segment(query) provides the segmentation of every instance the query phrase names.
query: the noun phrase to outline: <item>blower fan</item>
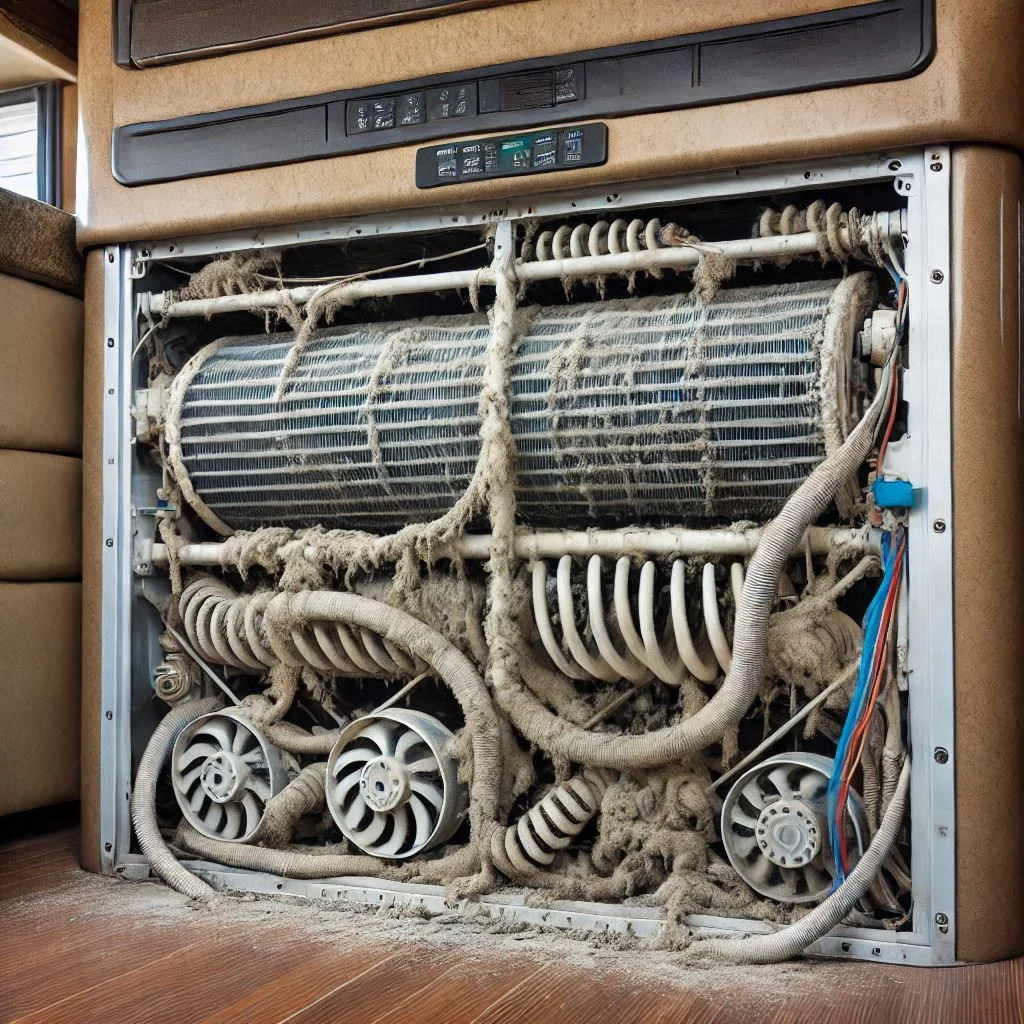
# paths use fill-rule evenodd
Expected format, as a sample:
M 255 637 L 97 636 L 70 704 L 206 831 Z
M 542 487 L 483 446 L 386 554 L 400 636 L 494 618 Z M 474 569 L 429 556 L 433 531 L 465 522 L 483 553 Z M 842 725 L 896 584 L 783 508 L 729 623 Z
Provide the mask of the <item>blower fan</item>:
M 771 756 L 745 773 L 731 787 L 722 808 L 721 837 L 731 865 L 749 886 L 762 895 L 785 903 L 807 903 L 821 900 L 830 893 L 836 873 L 827 833 L 827 787 L 832 768 L 832 759 L 812 753 L 790 753 Z M 846 828 L 852 864 L 861 856 L 867 828 L 860 796 L 851 790 L 847 807 Z
M 446 750 L 454 735 L 443 725 L 428 714 L 404 709 L 387 709 L 353 721 L 342 733 L 328 760 L 326 791 L 328 807 L 341 832 L 362 851 L 383 858 L 404 859 L 444 843 L 454 834 L 465 814 L 469 799 L 465 787 L 458 782 L 457 762 Z
M 289 778 L 281 753 L 264 738 L 256 728 L 230 710 L 210 714 L 195 721 L 178 736 L 172 752 L 172 784 L 180 808 L 187 820 L 204 836 L 233 842 L 248 842 L 254 838 L 260 826 L 267 801 L 287 784 Z

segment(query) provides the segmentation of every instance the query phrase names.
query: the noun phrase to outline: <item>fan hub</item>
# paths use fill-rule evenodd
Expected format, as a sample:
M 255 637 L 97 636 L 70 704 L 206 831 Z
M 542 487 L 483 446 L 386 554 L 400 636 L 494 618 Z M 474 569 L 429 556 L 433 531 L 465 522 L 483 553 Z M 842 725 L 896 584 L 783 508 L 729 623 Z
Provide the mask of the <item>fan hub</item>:
M 410 777 L 405 767 L 393 757 L 383 756 L 369 760 L 362 770 L 359 783 L 361 796 L 368 806 L 375 811 L 386 812 L 394 809 L 408 800 L 410 792 Z
M 755 831 L 758 845 L 766 858 L 779 867 L 801 867 L 811 862 L 821 850 L 821 831 L 817 815 L 807 804 L 798 800 L 784 798 L 768 803 L 760 813 Z
M 207 795 L 216 803 L 225 804 L 237 798 L 245 789 L 250 772 L 249 767 L 239 756 L 227 751 L 221 751 L 207 759 L 203 765 L 200 777 L 200 784 Z

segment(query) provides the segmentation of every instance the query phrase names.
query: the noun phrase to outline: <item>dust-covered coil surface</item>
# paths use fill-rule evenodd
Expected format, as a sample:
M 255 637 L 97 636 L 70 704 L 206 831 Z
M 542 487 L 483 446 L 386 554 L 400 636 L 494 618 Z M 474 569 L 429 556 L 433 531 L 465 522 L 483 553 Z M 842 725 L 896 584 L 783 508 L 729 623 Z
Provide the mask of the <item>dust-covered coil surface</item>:
M 825 455 L 821 424 L 820 348 L 825 318 L 837 281 L 725 290 L 707 305 L 690 296 L 521 309 L 511 384 L 511 420 L 517 452 L 519 516 L 526 522 L 564 526 L 620 519 L 658 521 L 771 516 Z M 279 400 L 274 393 L 292 337 L 258 337 L 210 346 L 184 395 L 180 416 L 181 456 L 198 497 L 230 529 L 249 529 L 264 525 L 345 527 L 384 530 L 442 515 L 461 496 L 473 474 L 480 448 L 478 407 L 490 329 L 484 316 L 343 327 L 315 334 Z

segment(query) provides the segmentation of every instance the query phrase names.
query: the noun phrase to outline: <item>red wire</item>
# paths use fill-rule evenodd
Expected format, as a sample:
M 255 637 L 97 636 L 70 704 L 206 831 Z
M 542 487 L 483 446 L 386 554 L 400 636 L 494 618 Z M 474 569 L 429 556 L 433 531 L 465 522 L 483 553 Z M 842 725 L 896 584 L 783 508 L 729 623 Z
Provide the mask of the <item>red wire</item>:
M 870 697 L 853 732 L 841 775 L 836 826 L 839 839 L 840 854 L 844 871 L 848 870 L 848 857 L 842 811 L 846 806 L 850 784 L 863 750 L 868 728 L 885 674 L 884 669 L 888 656 L 890 632 L 893 612 L 898 598 L 902 576 L 902 568 L 906 539 L 904 534 L 897 549 L 895 569 L 892 586 L 884 607 L 878 635 L 882 642 L 877 645 L 872 661 Z

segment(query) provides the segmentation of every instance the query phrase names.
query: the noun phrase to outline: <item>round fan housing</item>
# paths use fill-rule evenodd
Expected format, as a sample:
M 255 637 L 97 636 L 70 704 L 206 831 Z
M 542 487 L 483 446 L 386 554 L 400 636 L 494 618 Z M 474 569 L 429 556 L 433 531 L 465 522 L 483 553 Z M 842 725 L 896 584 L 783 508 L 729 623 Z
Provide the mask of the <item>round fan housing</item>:
M 459 782 L 457 760 L 446 752 L 453 735 L 443 724 L 423 712 L 391 708 L 357 719 L 344 729 L 328 760 L 326 790 L 328 807 L 342 834 L 361 850 L 374 856 L 392 859 L 405 859 L 444 843 L 454 834 L 465 814 L 469 801 L 465 786 Z
M 200 717 L 178 736 L 172 752 L 172 783 L 177 801 L 186 819 L 204 836 L 234 842 L 251 841 L 259 829 L 267 801 L 287 785 L 288 777 L 280 751 L 268 742 L 257 729 L 232 709 Z
M 757 892 L 781 903 L 806 903 L 818 901 L 829 895 L 837 874 L 829 843 L 827 820 L 827 787 L 833 764 L 831 758 L 811 753 L 789 753 L 772 756 L 748 770 L 731 787 L 722 808 L 721 837 L 731 864 L 744 881 Z M 852 864 L 859 859 L 868 830 L 860 796 L 850 790 L 846 816 L 847 844 Z

